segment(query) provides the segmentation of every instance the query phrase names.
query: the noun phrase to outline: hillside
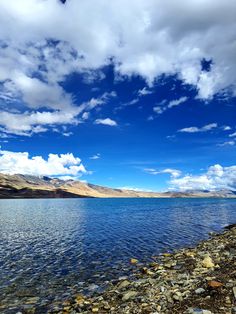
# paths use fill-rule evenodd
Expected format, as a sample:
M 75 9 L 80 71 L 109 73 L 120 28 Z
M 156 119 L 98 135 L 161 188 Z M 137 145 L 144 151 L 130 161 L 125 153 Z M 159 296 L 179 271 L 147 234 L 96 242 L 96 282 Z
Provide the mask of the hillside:
M 217 197 L 236 198 L 236 192 L 225 190 L 216 191 L 212 192 L 208 191 L 197 191 L 175 192 L 165 192 L 161 193 L 136 191 L 132 190 L 115 189 L 82 182 L 81 181 L 67 180 L 66 181 L 54 178 L 16 174 L 18 175 L 12 175 L 0 174 L 0 198 L 68 198 L 91 197 L 112 197 L 116 198 L 121 197 L 145 197 L 158 198 L 189 197 Z

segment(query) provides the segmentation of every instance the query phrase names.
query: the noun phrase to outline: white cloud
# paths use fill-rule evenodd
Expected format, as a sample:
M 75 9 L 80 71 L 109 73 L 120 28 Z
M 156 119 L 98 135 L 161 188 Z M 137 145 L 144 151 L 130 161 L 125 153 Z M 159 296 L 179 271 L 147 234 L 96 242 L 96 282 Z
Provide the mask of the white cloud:
M 184 96 L 177 99 L 173 100 L 168 103 L 167 100 L 163 100 L 162 102 L 158 104 L 158 106 L 153 107 L 153 111 L 158 114 L 161 114 L 167 110 L 172 108 L 173 107 L 178 106 L 183 103 L 187 101 L 188 99 L 188 97 Z
M 84 112 L 82 115 L 82 119 L 84 120 L 88 120 L 90 116 L 90 113 L 88 112 Z
M 117 122 L 109 118 L 104 118 L 106 119 L 96 119 L 94 123 L 95 124 L 99 124 L 111 126 L 117 126 Z
M 147 121 L 153 121 L 154 120 L 154 116 L 151 115 L 147 117 Z
M 116 107 L 114 111 L 116 112 L 116 111 L 124 109 L 125 107 L 132 106 L 136 104 L 140 101 L 139 98 L 135 98 L 127 102 L 121 104 L 117 107 Z
M 221 147 L 226 146 L 234 146 L 235 145 L 235 141 L 225 141 L 224 143 L 218 144 L 218 146 L 223 146 Z
M 164 107 L 162 107 L 158 105 L 158 106 L 153 107 L 153 111 L 158 114 L 162 114 L 165 110 L 166 112 L 166 108 Z
M 71 137 L 69 136 L 73 135 L 73 132 L 65 132 L 61 134 L 66 137 Z
M 52 112 L 42 112 L 34 111 L 30 113 L 29 112 L 21 113 L 11 113 L 2 111 L 0 114 L 0 125 L 2 125 L 1 131 L 11 134 L 21 135 L 28 136 L 32 135 L 34 133 L 38 133 L 48 131 L 44 126 L 57 125 L 72 124 L 77 125 L 80 121 L 75 117 L 75 113 L 71 112 L 56 111 Z
M 180 170 L 168 168 L 162 170 L 158 170 L 153 168 L 145 168 L 144 170 L 146 173 L 154 175 L 166 173 L 171 175 L 172 178 L 176 178 L 180 176 L 182 172 Z
M 124 190 L 128 190 L 138 192 L 153 192 L 153 190 L 140 188 L 127 186 L 122 186 L 124 187 L 118 187 L 118 189 Z
M 232 128 L 229 126 L 224 126 L 221 128 L 225 131 L 230 131 Z
M 143 89 L 139 89 L 137 93 L 138 93 L 138 96 L 142 97 L 140 96 L 144 96 L 154 93 L 150 90 L 148 90 L 145 86 Z
M 167 173 L 171 175 L 171 177 L 176 178 L 180 176 L 181 175 L 181 171 L 180 170 L 172 169 L 165 169 L 161 172 L 163 173 Z
M 230 133 L 229 137 L 236 137 L 236 132 L 235 132 L 231 134 Z
M 170 101 L 167 107 L 170 108 L 177 106 L 187 101 L 188 99 L 189 98 L 185 96 L 183 97 L 182 97 L 178 99 Z
M 96 98 L 92 98 L 88 101 L 83 103 L 79 106 L 69 105 L 64 107 L 59 105 L 57 110 L 55 105 L 54 111 L 38 111 L 32 110 L 30 113 L 28 110 L 22 113 L 14 113 L 6 111 L 0 111 L 0 130 L 8 134 L 12 134 L 26 136 L 30 136 L 35 133 L 39 133 L 47 131 L 49 127 L 57 125 L 59 126 L 63 126 L 68 124 L 73 125 L 77 125 L 83 121 L 88 119 L 90 115 L 90 111 L 97 107 L 106 103 L 112 98 L 116 97 L 116 93 L 113 91 L 109 93 L 107 92 Z M 83 112 L 81 119 L 77 116 Z M 34 102 L 36 108 L 36 102 Z
M 73 112 L 73 121 L 82 112 L 76 113 L 73 95 L 66 93 L 61 83 L 65 81 L 67 76 L 74 72 L 82 73 L 88 82 L 104 79 L 101 68 L 113 62 L 117 78 L 121 76 L 128 77 L 134 75 L 141 75 L 150 86 L 161 75 L 176 75 L 185 83 L 193 85 L 198 91 L 198 97 L 204 99 L 210 99 L 218 93 L 226 93 L 230 91 L 236 96 L 236 51 L 235 47 L 236 31 L 235 15 L 236 5 L 235 0 L 207 0 L 203 1 L 193 0 L 178 2 L 171 0 L 162 1 L 158 0 L 132 0 L 128 2 L 124 0 L 116 0 L 108 2 L 97 0 L 95 5 L 93 0 L 69 0 L 64 6 L 60 1 L 52 0 L 9 0 L 0 2 L 0 17 L 1 23 L 0 36 L 1 40 L 0 59 L 0 78 L 1 86 L 0 90 L 1 106 L 10 103 L 19 109 L 19 102 L 23 102 L 27 108 L 24 113 L 32 114 L 31 110 L 46 109 L 52 111 Z M 201 62 L 203 58 L 212 61 L 211 69 L 208 73 L 202 69 Z M 3 125 L 6 130 L 8 125 Z M 157 114 L 161 110 L 156 109 Z
M 188 190 L 204 190 L 202 189 L 210 190 L 225 189 L 229 189 L 236 190 L 236 166 L 224 167 L 218 164 L 215 165 L 208 168 L 207 172 L 201 175 L 187 175 L 180 178 L 173 178 L 170 182 L 172 189 L 183 190 L 181 191 Z
M 145 172 L 149 174 L 155 175 L 159 173 L 160 173 L 160 172 L 153 168 L 145 168 L 144 171 Z
M 101 157 L 100 153 L 98 153 L 90 157 L 91 160 L 96 160 L 101 158 Z
M 81 158 L 75 157 L 72 153 L 62 154 L 49 154 L 47 159 L 45 159 L 41 156 L 32 156 L 31 158 L 28 152 L 14 152 L 10 151 L 0 150 L 0 172 L 7 174 L 24 174 L 40 176 L 44 175 L 49 176 L 54 176 L 58 177 L 63 176 L 68 176 L 76 178 L 82 175 L 87 173 L 86 169 L 81 162 Z
M 209 124 L 199 128 L 200 127 L 191 127 L 185 128 L 178 130 L 178 132 L 187 133 L 195 133 L 211 131 L 211 130 L 216 128 L 218 127 L 217 123 L 212 123 L 210 124 Z

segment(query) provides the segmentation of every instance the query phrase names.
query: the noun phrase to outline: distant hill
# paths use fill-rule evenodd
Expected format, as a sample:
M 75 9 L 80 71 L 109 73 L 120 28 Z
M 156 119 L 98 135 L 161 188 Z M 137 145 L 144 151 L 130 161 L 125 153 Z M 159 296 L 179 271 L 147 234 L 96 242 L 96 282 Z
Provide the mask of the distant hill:
M 181 197 L 185 198 L 190 197 L 196 197 L 203 198 L 212 197 L 236 198 L 236 192 L 228 190 L 210 191 L 203 190 L 198 191 L 172 192 L 166 192 L 160 193 L 139 191 L 120 189 L 115 189 L 73 180 L 66 180 L 66 181 L 55 178 L 31 176 L 32 175 L 20 175 L 22 174 L 12 175 L 0 174 L 0 198 L 71 198 L 90 197 L 107 198 L 112 197 L 116 198 L 121 197 L 140 197 L 163 198 L 168 198 Z

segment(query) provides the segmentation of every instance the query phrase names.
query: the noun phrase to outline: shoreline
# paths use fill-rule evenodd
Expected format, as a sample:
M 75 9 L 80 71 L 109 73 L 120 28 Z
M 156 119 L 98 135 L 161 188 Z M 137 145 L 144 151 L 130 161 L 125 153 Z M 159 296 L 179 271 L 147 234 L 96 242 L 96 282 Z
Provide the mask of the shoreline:
M 28 196 L 20 196 L 4 197 L 0 194 L 0 200 L 26 200 L 24 199 L 31 200 L 36 200 L 51 199 L 55 200 L 56 199 L 60 200 L 64 199 L 68 200 L 69 199 L 169 199 L 198 199 L 205 200 L 203 199 L 221 200 L 219 199 L 226 200 L 234 200 L 236 199 L 236 195 L 234 196 L 198 196 L 194 195 L 184 196 L 143 196 L 112 196 L 101 197 L 95 196 L 77 195 L 77 193 L 75 196 L 67 195 L 60 196 L 52 194 L 53 195 L 47 196 L 45 195 L 41 196 L 37 196 L 33 197 L 32 195 Z
M 236 224 L 225 227 L 221 233 L 211 234 L 209 239 L 201 241 L 194 248 L 185 248 L 178 250 L 173 253 L 164 253 L 153 258 L 153 262 L 146 264 L 145 266 L 135 259 L 130 259 L 133 269 L 133 275 L 129 277 L 123 277 L 118 280 L 110 282 L 107 289 L 101 293 L 95 293 L 91 296 L 87 296 L 80 294 L 73 296 L 68 300 L 61 303 L 53 303 L 48 313 L 67 314 L 83 313 L 86 314 L 90 313 L 133 314 L 137 313 L 150 314 L 183 314 L 187 313 L 200 314 L 227 314 L 236 313 Z

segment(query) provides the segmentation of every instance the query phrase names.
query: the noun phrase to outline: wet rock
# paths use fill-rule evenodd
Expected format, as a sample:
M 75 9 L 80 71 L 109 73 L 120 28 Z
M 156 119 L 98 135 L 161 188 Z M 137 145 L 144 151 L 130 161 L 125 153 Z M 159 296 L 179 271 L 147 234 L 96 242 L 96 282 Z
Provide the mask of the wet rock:
M 122 301 L 126 301 L 125 302 L 131 299 L 132 299 L 137 296 L 138 293 L 135 291 L 131 290 L 127 292 L 123 295 L 122 300 Z
M 151 275 L 150 276 L 154 274 L 154 272 L 153 272 L 149 269 L 147 267 L 143 267 L 142 270 L 143 273 L 147 275 Z
M 91 291 L 95 291 L 99 289 L 99 286 L 95 284 L 92 284 L 88 286 L 88 290 Z
M 76 303 L 79 305 L 83 304 L 85 300 L 83 296 L 81 295 L 77 295 L 75 299 Z
M 131 265 L 132 264 L 137 264 L 138 263 L 138 259 L 132 258 L 130 260 Z
M 171 257 L 171 254 L 169 253 L 163 253 L 163 256 L 166 257 Z
M 196 314 L 229 314 L 236 313 L 235 308 L 232 308 L 233 304 L 232 295 L 236 298 L 235 261 L 236 243 L 236 227 L 218 235 L 214 235 L 208 240 L 200 242 L 195 248 L 178 250 L 172 254 L 168 253 L 155 257 L 155 262 L 150 262 L 145 264 L 133 263 L 137 266 L 132 268 L 132 272 L 127 276 L 120 277 L 118 281 L 116 280 L 107 283 L 107 287 L 105 291 L 100 291 L 97 285 L 90 285 L 90 289 L 97 291 L 94 295 L 85 297 L 78 295 L 74 297 L 72 302 L 67 304 L 64 308 L 52 313 L 63 314 L 69 313 L 72 314 L 82 313 L 86 314 L 95 313 L 103 314 L 107 313 L 116 314 L 152 314 L 156 313 L 171 314 L 185 314 L 189 313 Z M 124 272 L 132 267 L 121 268 Z M 195 308 L 196 305 L 203 307 L 204 308 Z
M 25 304 L 34 304 L 38 302 L 39 301 L 39 297 L 30 297 L 32 298 L 28 298 L 25 302 Z
M 130 284 L 131 283 L 127 280 L 122 281 L 118 286 L 118 289 L 122 289 L 128 287 Z
M 119 281 L 126 280 L 129 278 L 126 276 L 120 276 L 118 279 Z
M 211 311 L 197 308 L 190 308 L 188 311 L 189 314 L 212 314 L 212 313 Z

